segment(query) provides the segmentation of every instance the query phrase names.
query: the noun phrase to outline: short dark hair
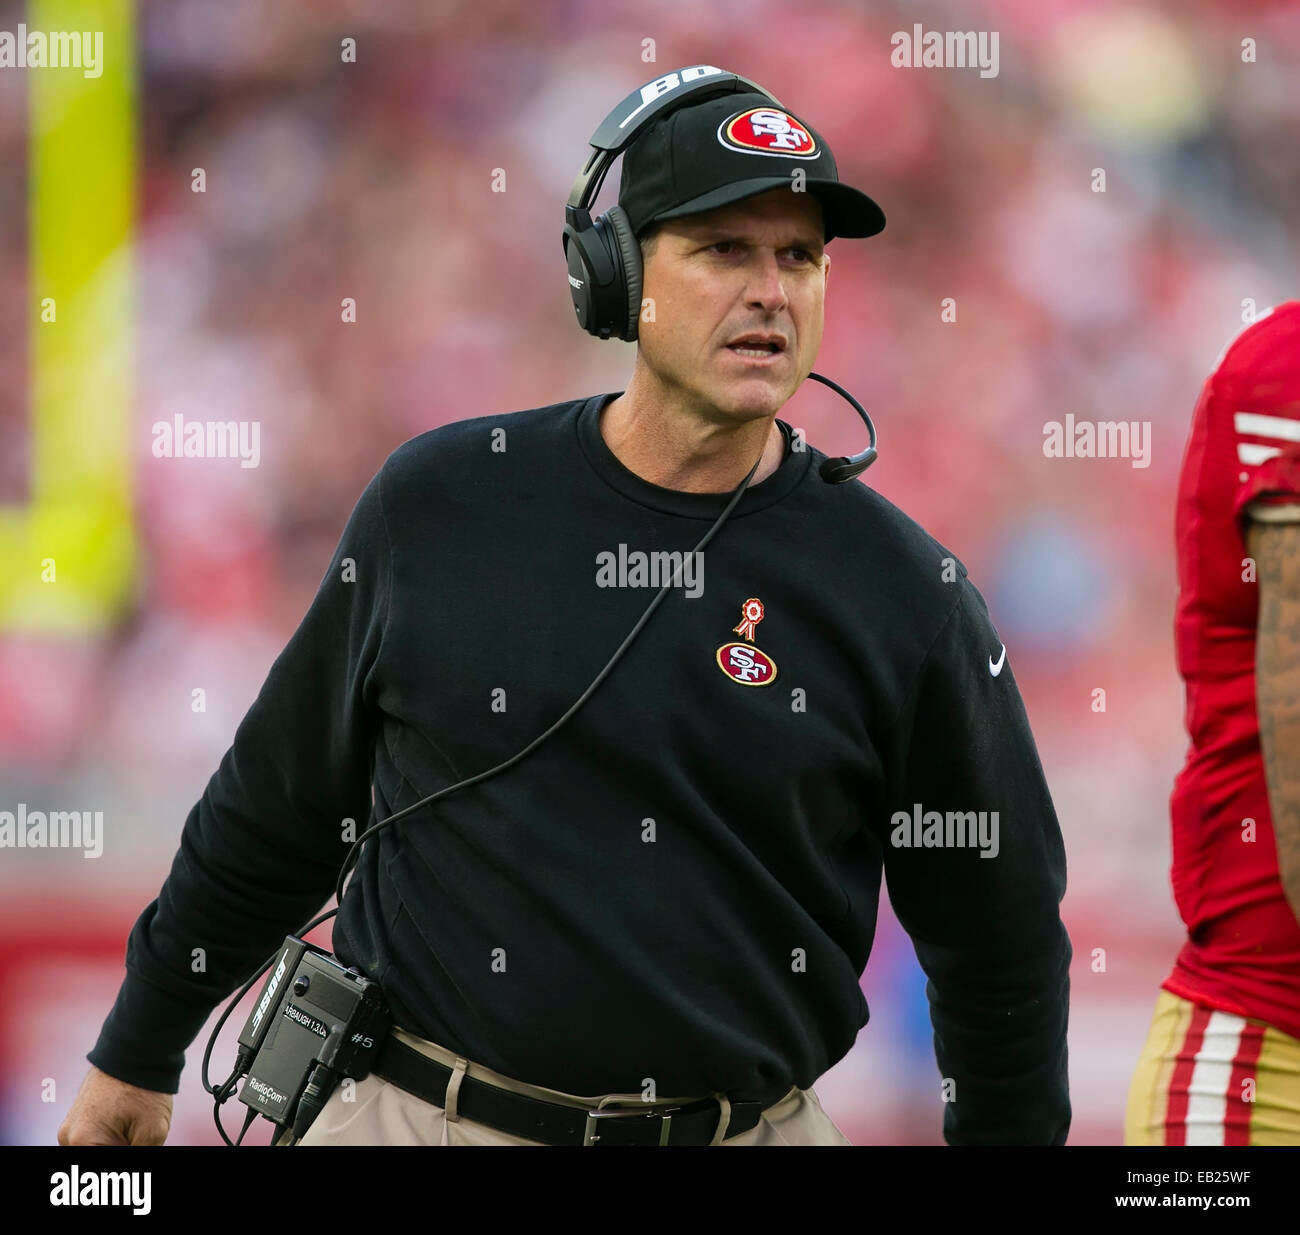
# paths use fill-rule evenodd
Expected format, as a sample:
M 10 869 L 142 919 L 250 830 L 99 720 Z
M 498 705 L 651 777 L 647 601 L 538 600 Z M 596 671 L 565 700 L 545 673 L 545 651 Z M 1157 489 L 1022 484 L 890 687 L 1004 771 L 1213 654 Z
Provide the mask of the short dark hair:
M 643 266 L 648 262 L 654 251 L 658 241 L 661 225 L 656 222 L 647 225 L 637 237 L 641 252 Z

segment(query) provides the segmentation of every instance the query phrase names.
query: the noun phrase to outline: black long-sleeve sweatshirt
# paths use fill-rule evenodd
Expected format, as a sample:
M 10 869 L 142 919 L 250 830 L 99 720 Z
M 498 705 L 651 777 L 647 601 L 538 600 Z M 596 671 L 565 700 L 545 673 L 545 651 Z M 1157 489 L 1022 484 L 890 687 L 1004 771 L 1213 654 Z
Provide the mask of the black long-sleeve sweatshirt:
M 115 1078 L 176 1093 L 185 1053 L 213 1008 L 328 900 L 353 835 L 430 793 L 501 763 L 550 726 L 593 681 L 677 563 L 676 583 L 643 631 L 576 716 L 518 765 L 387 828 L 364 844 L 333 929 L 334 953 L 381 982 L 398 1024 L 508 1076 L 570 1093 L 639 1092 L 648 1076 L 662 1094 L 699 1094 L 791 1083 L 807 1089 L 850 1049 L 869 1012 L 859 985 L 872 946 L 883 867 L 892 904 L 926 973 L 949 1144 L 1063 1144 L 1070 1123 L 1066 1043 L 1070 942 L 1059 915 L 1066 871 L 1061 833 L 1007 654 L 962 563 L 865 483 L 827 485 L 817 473 L 823 455 L 781 424 L 787 451 L 776 472 L 748 490 L 700 559 L 653 557 L 690 551 L 726 505 L 727 495 L 675 492 L 646 482 L 619 463 L 598 430 L 611 394 L 456 423 L 422 434 L 394 450 L 359 498 L 309 611 L 279 657 L 184 827 L 168 880 L 131 930 L 120 994 L 87 1059 Z

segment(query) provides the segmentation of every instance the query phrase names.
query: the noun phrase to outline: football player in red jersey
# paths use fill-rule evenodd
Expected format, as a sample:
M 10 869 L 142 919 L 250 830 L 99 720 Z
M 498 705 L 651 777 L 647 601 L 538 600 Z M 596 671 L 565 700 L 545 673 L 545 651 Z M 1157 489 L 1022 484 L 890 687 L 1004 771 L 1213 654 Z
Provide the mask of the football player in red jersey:
M 1182 463 L 1176 513 L 1179 591 L 1175 623 L 1178 667 L 1185 683 L 1189 752 L 1171 795 L 1173 894 L 1189 935 L 1158 995 L 1151 1030 L 1132 1081 L 1127 1105 L 1126 1145 L 1300 1145 L 1300 301 L 1288 301 L 1259 317 L 1230 343 L 1201 391 Z

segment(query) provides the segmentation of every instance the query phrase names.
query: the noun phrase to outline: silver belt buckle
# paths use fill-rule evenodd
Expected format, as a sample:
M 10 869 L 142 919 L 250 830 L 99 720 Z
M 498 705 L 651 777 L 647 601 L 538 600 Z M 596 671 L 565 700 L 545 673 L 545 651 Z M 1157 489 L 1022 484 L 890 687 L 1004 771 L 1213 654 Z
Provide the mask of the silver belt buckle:
M 672 1113 L 681 1109 L 679 1105 L 662 1110 L 648 1111 L 634 1108 L 625 1110 L 599 1109 L 587 1111 L 582 1143 L 584 1147 L 593 1146 L 601 1139 L 595 1130 L 599 1119 L 626 1117 L 636 1117 L 647 1119 L 659 1117 L 662 1121 L 658 1145 L 663 1146 L 668 1145 Z

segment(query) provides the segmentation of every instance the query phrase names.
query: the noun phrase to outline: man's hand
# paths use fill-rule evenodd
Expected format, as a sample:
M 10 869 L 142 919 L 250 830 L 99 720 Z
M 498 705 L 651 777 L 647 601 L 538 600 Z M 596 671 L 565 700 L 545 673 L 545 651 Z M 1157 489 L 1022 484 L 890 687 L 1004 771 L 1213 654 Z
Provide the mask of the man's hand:
M 170 1128 L 174 1095 L 137 1087 L 118 1080 L 92 1066 L 57 1134 L 61 1146 L 89 1146 L 162 1145 Z

